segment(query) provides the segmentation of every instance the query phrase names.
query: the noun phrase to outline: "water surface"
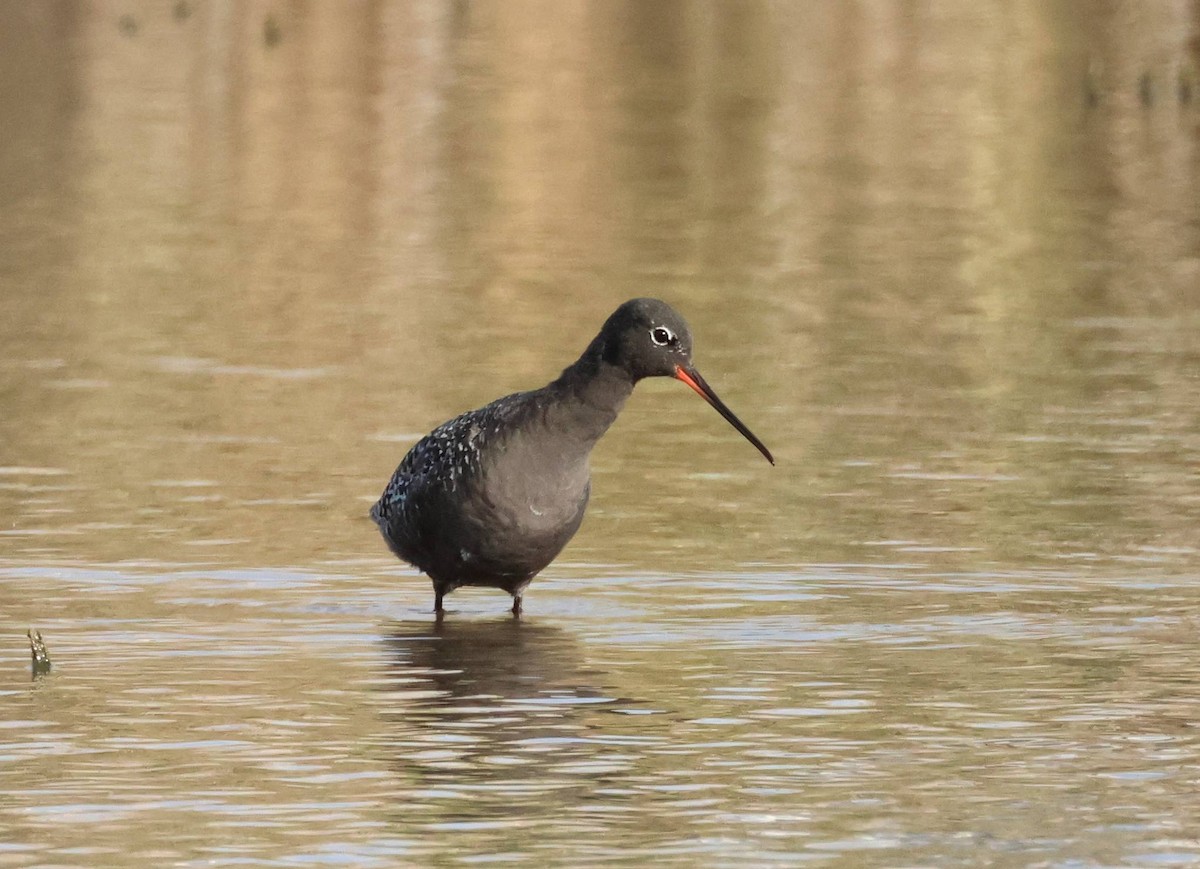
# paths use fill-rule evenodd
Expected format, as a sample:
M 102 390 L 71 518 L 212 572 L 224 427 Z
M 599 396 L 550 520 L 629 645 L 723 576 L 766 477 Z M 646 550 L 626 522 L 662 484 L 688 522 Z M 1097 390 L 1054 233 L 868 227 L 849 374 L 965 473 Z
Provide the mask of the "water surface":
M 6 866 L 536 864 L 1189 865 L 1199 861 L 1196 628 L 1200 623 L 1200 365 L 1197 24 L 1183 6 L 805 5 L 762 3 L 386 4 L 280 10 L 187 1 L 168 5 L 49 3 L 0 9 L 0 104 L 15 121 L 0 150 L 0 863 Z M 441 420 L 507 392 L 545 383 L 581 351 L 612 307 L 634 294 L 666 297 L 692 322 L 700 371 L 778 456 L 775 469 L 679 383 L 644 383 L 593 457 L 593 504 L 577 539 L 531 588 L 519 624 L 498 592 L 462 590 L 435 626 L 428 582 L 390 557 L 365 513 L 408 446 Z M 25 629 L 43 631 L 55 669 L 31 681 Z

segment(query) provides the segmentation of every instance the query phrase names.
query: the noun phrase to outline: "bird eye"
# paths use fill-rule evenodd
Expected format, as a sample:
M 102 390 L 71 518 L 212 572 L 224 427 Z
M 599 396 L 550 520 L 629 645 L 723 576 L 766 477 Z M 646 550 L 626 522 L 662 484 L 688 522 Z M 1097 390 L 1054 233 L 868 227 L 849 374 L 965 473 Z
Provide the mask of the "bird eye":
M 673 333 L 665 327 L 659 326 L 651 329 L 651 338 L 654 343 L 659 346 L 664 346 L 675 341 L 675 337 Z

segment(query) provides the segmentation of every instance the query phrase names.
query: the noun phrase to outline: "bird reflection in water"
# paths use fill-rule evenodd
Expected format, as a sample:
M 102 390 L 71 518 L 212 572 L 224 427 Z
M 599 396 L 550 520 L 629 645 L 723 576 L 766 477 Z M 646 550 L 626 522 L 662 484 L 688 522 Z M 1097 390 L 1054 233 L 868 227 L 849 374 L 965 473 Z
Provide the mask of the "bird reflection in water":
M 586 665 L 582 647 L 573 636 L 555 627 L 507 618 L 495 621 L 395 622 L 386 638 L 388 649 L 387 697 L 382 713 L 388 723 L 386 748 L 397 776 L 397 824 L 408 830 L 415 824 L 478 824 L 502 837 L 512 834 L 522 838 L 529 816 L 551 816 L 560 806 L 577 806 L 579 823 L 589 824 L 588 806 L 612 798 L 604 795 L 635 761 L 629 756 L 622 723 L 635 720 L 615 714 L 636 705 L 604 689 L 604 674 Z
M 602 692 L 580 683 L 599 674 L 584 671 L 578 642 L 561 630 L 552 626 L 503 621 L 431 622 L 396 622 L 386 639 L 390 653 L 390 673 L 394 677 L 393 688 L 435 693 L 421 696 L 416 705 L 450 712 L 456 707 L 476 709 L 482 704 L 495 708 L 508 706 L 510 701 L 537 706 L 541 700 L 556 706 L 573 695 L 585 703 L 604 699 Z
M 556 768 L 597 751 L 591 741 L 599 716 L 625 704 L 600 684 L 602 674 L 585 666 L 578 642 L 558 628 L 507 619 L 495 621 L 396 622 L 386 639 L 389 650 L 387 690 L 393 693 L 382 714 L 393 725 L 388 734 L 404 774 L 416 774 L 424 786 L 486 782 L 525 790 L 552 786 Z

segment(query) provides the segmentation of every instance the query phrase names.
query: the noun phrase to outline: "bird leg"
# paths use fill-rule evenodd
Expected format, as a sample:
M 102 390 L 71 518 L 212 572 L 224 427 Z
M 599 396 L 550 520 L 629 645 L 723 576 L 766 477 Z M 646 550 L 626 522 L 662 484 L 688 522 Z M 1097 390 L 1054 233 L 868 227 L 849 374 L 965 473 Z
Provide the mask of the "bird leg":
M 435 599 L 434 612 L 437 620 L 440 621 L 443 617 L 445 612 L 443 606 L 444 590 L 440 587 L 435 587 Z
M 511 610 L 514 617 L 519 619 L 522 612 L 522 596 L 519 594 L 514 595 L 514 602 Z

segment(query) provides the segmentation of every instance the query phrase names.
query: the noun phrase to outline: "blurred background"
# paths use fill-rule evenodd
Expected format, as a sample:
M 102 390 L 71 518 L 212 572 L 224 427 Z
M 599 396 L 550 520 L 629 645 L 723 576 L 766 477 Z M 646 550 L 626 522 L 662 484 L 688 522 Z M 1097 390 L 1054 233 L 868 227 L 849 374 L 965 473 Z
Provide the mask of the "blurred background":
M 1200 569 L 1200 4 L 1195 0 L 1064 2 L 563 2 L 64 2 L 0 5 L 0 518 L 0 715 L 13 723 L 3 790 L 22 795 L 0 821 L 14 864 L 222 859 L 430 859 L 458 831 L 452 856 L 697 859 L 983 860 L 1197 861 L 1200 850 L 1184 816 L 1198 766 L 1191 679 Z M 391 558 L 365 514 L 409 445 L 442 420 L 508 392 L 543 385 L 576 357 L 617 303 L 640 294 L 668 299 L 692 324 L 699 370 L 779 458 L 774 469 L 680 383 L 645 382 L 593 457 L 593 502 L 581 533 L 525 600 L 539 626 L 516 632 L 493 592 L 457 594 L 461 636 L 430 634 L 428 582 Z M 463 791 L 463 770 L 496 770 L 566 732 L 572 748 L 518 787 L 502 777 Z M 446 727 L 465 740 L 498 708 L 510 717 L 493 750 L 444 758 Z M 42 627 L 58 669 L 31 692 L 23 636 L 29 623 Z M 686 798 L 671 790 L 699 756 L 726 770 Z M 1008 777 L 966 785 L 963 761 L 987 749 Z M 190 716 L 220 734 L 251 720 L 231 743 L 179 736 Z M 314 773 L 271 759 L 298 740 Z M 209 789 L 180 809 L 181 769 Z M 297 735 L 314 715 L 334 730 L 315 745 Z M 255 847 L 223 851 L 234 816 Z M 563 821 L 562 809 L 607 786 L 612 793 Z M 782 751 L 770 772 L 740 744 Z M 624 698 L 621 718 L 578 711 Z M 476 673 L 497 660 L 524 660 L 524 670 Z M 655 830 L 625 824 L 628 814 L 666 818 Z M 316 819 L 327 839 L 295 845 Z M 996 726 L 1025 734 L 996 742 Z
M 413 438 L 448 417 L 505 393 L 546 383 L 582 349 L 612 307 L 634 294 L 663 296 L 693 321 L 701 370 L 782 458 L 770 474 L 726 426 L 675 384 L 647 384 L 597 456 L 596 510 L 575 550 L 585 560 L 646 549 L 599 539 L 656 531 L 670 543 L 688 542 L 699 526 L 735 528 L 732 557 L 787 561 L 863 556 L 862 543 L 901 539 L 971 550 L 970 561 L 1142 556 L 1144 547 L 1191 549 L 1197 512 L 1197 106 L 1200 102 L 1195 4 L 681 3 L 180 3 L 3 4 L 0 99 L 11 122 L 0 156 L 4 441 L 9 485 L 1 492 L 9 552 L 90 558 L 170 558 L 202 544 L 208 557 L 272 561 L 377 550 L 371 525 L 357 523 Z
M 596 515 L 580 541 L 582 557 L 646 549 L 600 543 L 598 532 L 686 539 L 701 525 L 735 529 L 732 558 L 844 558 L 846 546 L 900 538 L 972 550 L 971 560 L 1133 555 L 1195 545 L 1198 378 L 1198 41 L 1195 4 L 723 4 L 719 2 L 279 5 L 180 1 L 173 4 L 4 4 L 0 96 L 12 124 L 0 153 L 5 464 L 35 471 L 6 474 L 7 543 L 19 552 L 109 558 L 178 557 L 181 546 L 208 545 L 205 556 L 282 560 L 378 550 L 371 523 L 356 523 L 415 436 L 465 408 L 548 381 L 581 350 L 610 310 L 631 295 L 662 295 L 693 321 L 701 369 L 781 457 L 770 474 L 715 415 L 671 384 L 648 384 L 597 456 Z

